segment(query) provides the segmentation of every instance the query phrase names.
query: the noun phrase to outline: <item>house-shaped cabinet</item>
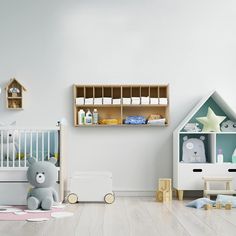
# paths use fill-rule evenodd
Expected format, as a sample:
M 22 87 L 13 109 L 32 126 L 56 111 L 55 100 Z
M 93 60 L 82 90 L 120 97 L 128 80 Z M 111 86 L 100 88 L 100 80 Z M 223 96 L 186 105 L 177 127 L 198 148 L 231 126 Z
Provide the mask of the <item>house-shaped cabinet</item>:
M 14 78 L 10 80 L 5 89 L 6 91 L 6 107 L 9 109 L 15 110 L 20 109 L 20 110 L 23 109 L 24 106 L 23 101 L 24 91 L 26 91 L 25 87 Z
M 188 190 L 204 190 L 204 183 L 202 178 L 207 176 L 230 177 L 234 177 L 234 187 L 236 190 L 236 163 L 232 163 L 232 155 L 236 147 L 236 132 L 202 132 L 203 125 L 197 121 L 196 117 L 203 117 L 207 116 L 209 106 L 217 116 L 226 116 L 224 122 L 228 120 L 236 121 L 236 114 L 229 106 L 219 94 L 218 92 L 214 91 L 200 101 L 174 131 L 173 138 L 173 186 L 178 192 L 179 200 L 181 200 L 183 196 L 183 191 Z M 184 140 L 192 138 L 199 139 L 203 137 L 204 141 L 203 140 L 206 162 L 183 162 L 183 146 Z M 196 130 L 193 132 L 188 132 L 183 128 L 190 123 L 198 123 L 201 130 Z M 220 149 L 222 150 L 224 158 L 222 164 L 218 164 L 217 155 Z M 192 143 L 189 148 L 192 149 Z

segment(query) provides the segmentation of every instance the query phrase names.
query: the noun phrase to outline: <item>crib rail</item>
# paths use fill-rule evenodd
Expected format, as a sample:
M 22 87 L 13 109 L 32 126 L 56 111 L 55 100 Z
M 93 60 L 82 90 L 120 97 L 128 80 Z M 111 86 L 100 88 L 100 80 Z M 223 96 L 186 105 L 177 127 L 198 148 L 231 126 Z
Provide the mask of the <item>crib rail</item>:
M 59 137 L 60 127 L 46 129 L 16 128 L 4 128 L 0 127 L 0 169 L 5 169 L 14 168 L 18 169 L 24 167 L 25 169 L 28 165 L 27 159 L 30 157 L 35 157 L 37 161 L 46 161 L 52 156 L 59 159 Z

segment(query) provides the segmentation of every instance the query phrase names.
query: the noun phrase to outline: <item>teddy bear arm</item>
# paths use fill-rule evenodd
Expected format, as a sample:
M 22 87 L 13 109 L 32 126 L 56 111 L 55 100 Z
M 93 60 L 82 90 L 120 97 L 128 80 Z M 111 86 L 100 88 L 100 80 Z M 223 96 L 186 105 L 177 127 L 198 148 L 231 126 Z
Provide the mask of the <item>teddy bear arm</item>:
M 58 193 L 53 189 L 52 188 L 52 193 L 54 202 L 58 202 L 59 200 Z
M 27 194 L 27 200 L 30 196 L 31 198 L 31 189 Z

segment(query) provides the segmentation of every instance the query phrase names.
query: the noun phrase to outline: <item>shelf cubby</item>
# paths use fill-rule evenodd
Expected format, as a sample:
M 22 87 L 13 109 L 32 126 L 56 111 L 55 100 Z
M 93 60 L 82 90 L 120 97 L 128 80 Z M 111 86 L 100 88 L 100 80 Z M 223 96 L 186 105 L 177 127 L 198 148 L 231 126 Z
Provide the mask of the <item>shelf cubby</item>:
M 166 87 L 164 86 L 159 86 L 159 98 L 167 98 L 168 96 L 168 91 Z
M 125 98 L 131 98 L 131 87 L 129 86 L 122 86 L 122 97 Z
M 204 136 L 205 138 L 205 140 L 203 140 L 205 152 L 206 158 L 206 163 L 215 163 L 215 134 L 209 134 L 193 133 L 189 134 L 191 133 L 185 134 L 181 133 L 179 139 L 179 147 L 180 145 L 179 152 L 179 161 L 182 162 L 183 150 L 184 137 L 187 136 L 189 140 L 190 139 L 193 138 L 200 139 L 201 136 Z
M 85 90 L 84 86 L 78 86 L 76 89 L 76 97 L 85 97 Z
M 94 98 L 94 94 L 93 96 L 94 93 L 93 90 L 93 86 L 86 86 L 85 89 L 85 98 Z
M 140 95 L 141 90 L 140 92 L 141 88 L 137 86 L 132 86 L 131 91 L 131 97 L 139 97 L 140 98 L 141 93 Z
M 159 96 L 158 86 L 150 86 L 150 98 L 158 98 Z
M 103 96 L 103 90 L 102 86 L 97 86 L 95 87 L 94 88 L 94 98 L 102 98 Z
M 112 87 L 108 86 L 103 86 L 103 97 L 112 97 Z
M 221 134 L 220 133 L 216 134 L 216 159 L 217 161 L 217 156 L 219 148 L 220 149 L 222 149 L 223 156 L 224 162 L 229 163 L 233 162 L 232 161 L 232 155 L 236 147 L 236 133 L 225 133 Z
M 113 96 L 112 95 L 113 99 L 121 99 L 122 95 L 121 97 L 121 87 L 119 86 L 115 87 L 114 86 L 112 91 L 114 92 L 112 92 Z
M 149 97 L 150 93 L 150 87 L 146 86 L 142 86 L 144 87 L 141 87 L 141 97 Z

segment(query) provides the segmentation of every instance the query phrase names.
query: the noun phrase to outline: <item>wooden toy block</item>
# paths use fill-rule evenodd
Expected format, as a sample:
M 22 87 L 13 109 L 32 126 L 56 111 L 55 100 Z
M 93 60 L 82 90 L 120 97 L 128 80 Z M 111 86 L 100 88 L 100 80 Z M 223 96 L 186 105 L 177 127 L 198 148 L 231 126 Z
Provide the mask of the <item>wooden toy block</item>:
M 225 205 L 225 209 L 227 210 L 231 210 L 232 208 L 232 203 L 228 203 L 226 204 Z
M 160 178 L 159 181 L 159 185 L 158 183 L 159 188 L 158 190 L 172 191 L 172 183 L 171 179 L 165 178 Z
M 164 196 L 163 198 L 164 192 L 162 191 L 157 191 L 156 198 L 157 201 L 159 202 L 163 202 Z
M 218 209 L 221 209 L 222 207 L 222 203 L 218 202 L 217 202 L 215 206 L 217 210 Z
M 212 209 L 212 205 L 210 204 L 205 204 L 204 207 L 205 210 L 211 210 Z
M 172 183 L 171 179 L 161 178 L 160 180 L 159 178 L 158 185 L 158 189 L 156 198 L 158 202 L 167 202 L 172 200 Z

